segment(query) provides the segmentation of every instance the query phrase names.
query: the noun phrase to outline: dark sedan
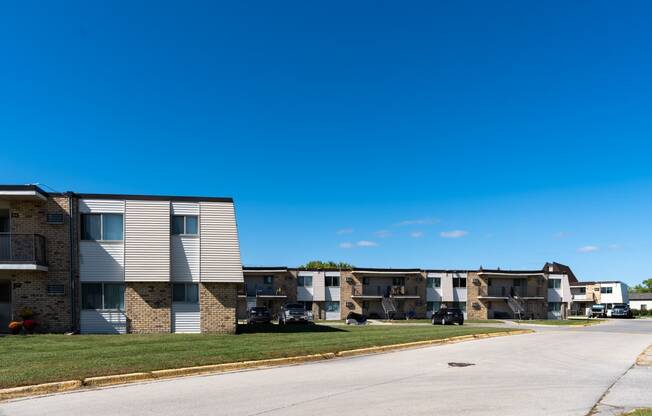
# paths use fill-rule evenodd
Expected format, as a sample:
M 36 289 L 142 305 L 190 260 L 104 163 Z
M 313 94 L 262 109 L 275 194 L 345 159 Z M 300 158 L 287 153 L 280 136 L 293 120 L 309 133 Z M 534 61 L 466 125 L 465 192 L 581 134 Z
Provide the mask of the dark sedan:
M 443 308 L 438 311 L 434 312 L 432 316 L 432 324 L 450 325 L 453 324 L 463 325 L 464 321 L 464 316 L 462 310 L 457 308 Z
M 248 324 L 266 324 L 271 322 L 271 314 L 270 310 L 266 307 L 254 307 L 249 310 L 248 317 L 248 321 L 247 319 Z

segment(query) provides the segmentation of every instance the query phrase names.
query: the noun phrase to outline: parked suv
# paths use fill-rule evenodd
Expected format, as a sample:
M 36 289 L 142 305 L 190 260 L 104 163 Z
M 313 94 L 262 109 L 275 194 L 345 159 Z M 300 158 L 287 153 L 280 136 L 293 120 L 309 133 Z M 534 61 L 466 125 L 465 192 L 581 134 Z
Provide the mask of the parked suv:
M 437 324 L 448 325 L 456 323 L 463 326 L 464 318 L 463 313 L 461 309 L 455 308 L 443 308 L 438 311 L 433 313 L 432 318 L 432 323 L 433 325 Z
M 248 316 L 248 321 L 247 319 L 248 324 L 254 324 L 261 323 L 265 324 L 271 322 L 271 314 L 270 310 L 266 307 L 253 307 L 249 309 Z
M 629 306 L 624 304 L 617 304 L 619 305 L 614 305 L 611 313 L 611 317 L 614 318 L 633 318 L 633 314 Z
M 307 323 L 311 322 L 311 316 L 306 310 L 303 304 L 295 303 L 290 303 L 283 305 L 278 315 L 278 321 L 280 325 L 291 323 Z

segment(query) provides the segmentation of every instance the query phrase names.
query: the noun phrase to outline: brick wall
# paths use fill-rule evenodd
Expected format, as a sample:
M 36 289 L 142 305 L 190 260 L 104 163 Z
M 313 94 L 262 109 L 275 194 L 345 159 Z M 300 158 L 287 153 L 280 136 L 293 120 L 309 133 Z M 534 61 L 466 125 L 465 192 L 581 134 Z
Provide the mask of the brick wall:
M 488 286 L 487 281 L 479 276 L 477 272 L 469 272 L 467 275 L 467 319 L 488 319 L 488 310 L 487 305 L 485 302 L 478 299 L 481 290 L 488 291 Z
M 36 314 L 35 319 L 39 324 L 39 332 L 64 332 L 72 329 L 70 295 L 72 289 L 70 283 L 70 228 L 71 210 L 68 203 L 68 197 L 64 195 L 50 196 L 46 201 L 28 201 L 14 200 L 10 202 L 11 218 L 11 232 L 15 234 L 39 234 L 45 236 L 48 271 L 26 271 L 4 272 L 0 275 L 0 279 L 12 280 L 12 309 L 16 320 L 18 311 L 24 307 L 31 307 Z M 48 212 L 63 214 L 63 224 L 47 224 L 46 217 Z M 47 295 L 47 285 L 62 285 L 65 292 L 61 295 Z M 23 246 L 26 253 L 32 251 L 32 243 Z M 28 242 L 27 238 L 19 237 L 24 242 Z M 76 273 L 76 267 L 73 263 L 73 273 Z
M 125 311 L 127 319 L 127 324 L 128 332 L 140 334 L 149 333 L 169 333 L 171 330 L 171 284 L 167 282 L 127 282 L 125 289 Z
M 199 284 L 200 298 L 201 322 L 201 333 L 235 333 L 236 324 L 237 289 L 238 283 L 225 283 L 203 282 Z
M 341 318 L 345 319 L 349 312 L 362 313 L 362 302 L 352 298 L 353 287 L 355 286 L 362 287 L 362 280 L 357 277 L 350 271 L 341 271 L 340 291 L 341 301 L 340 307 L 341 313 Z

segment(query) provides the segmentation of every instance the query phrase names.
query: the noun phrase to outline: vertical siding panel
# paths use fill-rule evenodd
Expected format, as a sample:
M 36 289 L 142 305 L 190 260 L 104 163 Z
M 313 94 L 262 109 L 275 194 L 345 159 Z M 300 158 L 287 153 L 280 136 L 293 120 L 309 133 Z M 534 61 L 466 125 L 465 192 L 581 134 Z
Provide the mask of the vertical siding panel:
M 241 261 L 234 207 L 233 203 L 227 202 L 200 202 L 200 250 L 201 254 L 200 263 L 200 280 L 207 282 L 244 282 Z
M 170 281 L 170 201 L 143 201 L 127 200 L 126 204 L 125 225 L 125 281 Z

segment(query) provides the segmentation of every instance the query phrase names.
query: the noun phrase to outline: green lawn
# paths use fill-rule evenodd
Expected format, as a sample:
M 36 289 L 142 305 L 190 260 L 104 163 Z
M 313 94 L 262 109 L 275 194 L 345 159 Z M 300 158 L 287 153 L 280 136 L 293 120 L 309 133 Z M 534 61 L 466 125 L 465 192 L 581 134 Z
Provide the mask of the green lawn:
M 628 413 L 624 413 L 621 415 L 634 416 L 652 416 L 652 409 L 638 409 Z
M 391 326 L 338 327 L 323 325 L 289 326 L 266 325 L 255 327 L 243 326 L 239 335 L 170 334 L 152 335 L 48 335 L 8 336 L 0 338 L 0 388 L 105 375 L 241 361 L 340 351 L 371 346 L 444 338 L 454 336 L 504 331 L 499 329 L 457 326 Z
M 597 319 L 580 319 L 558 320 L 516 320 L 515 322 L 523 324 L 549 325 L 552 326 L 577 326 L 592 325 L 600 323 L 605 320 Z
M 389 322 L 400 324 L 421 323 L 431 323 L 431 319 L 411 319 L 409 320 L 394 320 Z M 479 323 L 504 323 L 503 321 L 492 319 L 491 320 L 487 319 L 486 320 L 482 319 L 469 319 L 464 321 L 464 323 L 470 323 L 468 324 Z

